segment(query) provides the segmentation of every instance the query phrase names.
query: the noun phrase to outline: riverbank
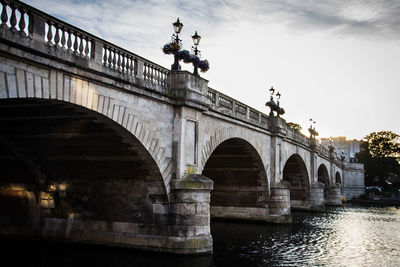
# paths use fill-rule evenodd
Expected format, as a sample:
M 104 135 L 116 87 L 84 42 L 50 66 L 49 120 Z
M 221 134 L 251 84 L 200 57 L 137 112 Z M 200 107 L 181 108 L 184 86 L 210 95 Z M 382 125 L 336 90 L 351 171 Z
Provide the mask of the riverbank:
M 400 207 L 400 199 L 398 198 L 397 198 L 375 197 L 374 198 L 368 199 L 363 199 L 359 198 L 350 200 L 348 200 L 344 203 L 358 204 L 361 204 L 365 206 L 393 206 Z

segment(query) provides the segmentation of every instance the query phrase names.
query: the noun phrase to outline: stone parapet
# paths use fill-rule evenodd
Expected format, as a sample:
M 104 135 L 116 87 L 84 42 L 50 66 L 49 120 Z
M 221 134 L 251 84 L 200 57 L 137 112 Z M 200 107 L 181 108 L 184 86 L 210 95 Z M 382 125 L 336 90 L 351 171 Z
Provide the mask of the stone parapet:
M 268 120 L 268 125 L 271 132 L 280 136 L 286 136 L 288 132 L 286 122 L 285 120 L 279 117 L 269 117 Z
M 168 77 L 169 85 L 169 94 L 177 99 L 177 104 L 186 105 L 190 106 L 204 110 L 207 110 L 210 104 L 210 101 L 207 96 L 208 88 L 208 81 L 198 76 L 193 75 L 187 71 L 172 71 Z

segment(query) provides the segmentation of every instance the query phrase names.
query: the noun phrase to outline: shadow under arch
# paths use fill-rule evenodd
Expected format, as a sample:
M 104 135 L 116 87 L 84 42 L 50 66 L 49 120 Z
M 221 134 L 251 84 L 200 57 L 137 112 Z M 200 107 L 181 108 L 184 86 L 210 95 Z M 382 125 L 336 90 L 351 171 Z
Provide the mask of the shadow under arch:
M 239 138 L 230 138 L 217 146 L 208 159 L 201 174 L 214 181 L 214 188 L 211 194 L 211 217 L 216 218 L 255 219 L 255 217 L 260 216 L 265 210 L 269 196 L 268 191 L 269 185 L 265 169 L 261 158 L 255 148 L 248 142 Z M 254 218 L 249 215 L 251 209 L 253 212 Z M 260 214 L 256 214 L 259 210 Z
M 335 177 L 335 183 L 339 184 L 340 186 L 342 183 L 341 176 L 339 172 L 336 172 Z
M 318 176 L 318 182 L 320 182 L 324 184 L 324 199 L 326 200 L 329 195 L 330 185 L 330 181 L 328 172 L 327 167 L 323 164 L 322 163 L 319 167 L 317 172 Z
M 118 124 L 103 115 L 83 107 L 63 101 L 27 98 L 25 99 L 0 99 L 0 106 L 0 154 L 2 169 L 2 178 L 0 182 L 1 216 L 8 219 L 8 224 L 32 227 L 40 227 L 45 218 L 64 219 L 69 218 L 94 221 L 140 223 L 153 224 L 156 219 L 153 213 L 153 204 L 168 202 L 164 182 L 159 169 L 151 156 L 143 145 L 131 134 Z
M 306 165 L 300 155 L 294 154 L 289 157 L 284 166 L 283 173 L 283 180 L 284 180 L 290 183 L 290 198 L 291 208 L 302 208 L 307 206 L 310 199 L 310 185 L 309 178 Z

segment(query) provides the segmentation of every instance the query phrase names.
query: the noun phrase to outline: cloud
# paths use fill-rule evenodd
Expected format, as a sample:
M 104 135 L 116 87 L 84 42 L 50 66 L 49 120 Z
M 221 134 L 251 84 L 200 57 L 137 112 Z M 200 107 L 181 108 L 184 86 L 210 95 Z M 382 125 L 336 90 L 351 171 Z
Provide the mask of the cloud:
M 372 0 L 325 1 L 309 0 L 311 1 L 297 0 L 288 0 L 284 1 L 276 0 L 266 2 L 255 0 L 244 2 L 237 0 L 236 5 L 240 8 L 242 14 L 249 19 L 255 18 L 266 23 L 279 23 L 293 29 L 299 30 L 303 33 L 317 31 L 332 31 L 337 35 L 357 34 L 370 36 L 374 35 L 398 39 L 400 38 L 400 2 L 396 0 L 370 1 Z
M 81 1 L 73 0 L 34 0 L 31 4 L 37 8 L 110 41 L 115 42 L 127 48 L 133 43 L 140 50 L 152 45 L 160 45 L 169 39 L 172 32 L 171 24 L 178 16 L 185 25 L 183 32 L 191 34 L 196 30 L 200 32 L 207 32 L 207 36 L 210 40 L 217 39 L 221 33 L 232 31 L 233 32 L 244 23 L 248 23 L 250 32 L 252 25 L 277 25 L 285 27 L 290 34 L 304 34 L 316 32 L 330 32 L 336 36 L 359 35 L 367 38 L 400 39 L 400 2 L 396 0 L 385 0 L 379 1 L 367 0 L 330 1 L 308 0 L 272 0 L 268 1 L 258 0 L 210 0 L 206 1 L 188 0 L 166 0 L 162 1 L 152 0 L 122 0 L 118 1 L 98 0 Z M 236 34 L 246 35 L 246 32 Z

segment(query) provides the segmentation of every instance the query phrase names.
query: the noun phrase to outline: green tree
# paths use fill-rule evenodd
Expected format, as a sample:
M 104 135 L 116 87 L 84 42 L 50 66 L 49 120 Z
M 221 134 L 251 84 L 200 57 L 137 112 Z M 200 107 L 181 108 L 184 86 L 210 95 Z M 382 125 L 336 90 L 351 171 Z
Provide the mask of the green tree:
M 399 156 L 400 154 L 400 136 L 390 131 L 381 131 L 379 132 L 373 132 L 363 138 L 360 147 L 360 152 L 356 154 L 359 163 L 365 163 L 365 181 L 367 186 L 374 185 L 385 185 L 385 180 L 389 174 L 400 174 Z
M 302 129 L 302 128 L 299 124 L 291 122 L 288 122 L 287 125 L 297 131 L 301 131 Z

